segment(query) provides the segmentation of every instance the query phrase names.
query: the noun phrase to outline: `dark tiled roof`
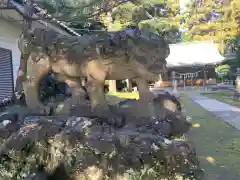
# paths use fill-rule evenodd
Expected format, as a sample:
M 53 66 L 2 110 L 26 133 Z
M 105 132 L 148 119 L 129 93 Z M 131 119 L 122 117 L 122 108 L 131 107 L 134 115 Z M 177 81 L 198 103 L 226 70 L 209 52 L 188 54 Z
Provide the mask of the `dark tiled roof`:
M 42 9 L 40 7 L 36 8 L 37 7 L 25 8 L 24 5 L 24 0 L 8 0 L 8 7 L 17 10 L 23 17 L 28 18 L 38 19 L 40 18 L 36 15 L 41 11 L 38 9 Z M 61 22 L 56 20 L 54 20 L 50 23 L 52 24 L 56 27 L 62 30 L 71 35 L 76 36 L 81 36 L 77 32 L 67 26 Z M 29 11 L 30 9 L 33 14 L 31 15 L 30 15 Z M 48 15 L 46 16 L 50 16 L 52 15 Z

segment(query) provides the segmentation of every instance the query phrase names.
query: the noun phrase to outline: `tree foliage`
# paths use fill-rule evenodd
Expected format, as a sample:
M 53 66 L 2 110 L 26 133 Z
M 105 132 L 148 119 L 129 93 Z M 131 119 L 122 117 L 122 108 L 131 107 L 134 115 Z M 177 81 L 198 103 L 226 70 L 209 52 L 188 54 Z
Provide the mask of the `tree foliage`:
M 208 40 L 212 40 L 219 45 L 219 49 L 222 54 L 226 54 L 226 50 L 234 49 L 233 45 L 235 41 L 234 40 L 237 34 L 238 24 L 238 18 L 240 11 L 240 0 L 225 0 L 221 1 L 207 0 L 203 1 L 197 0 L 193 0 L 188 6 L 188 11 L 184 14 L 182 18 L 185 22 L 182 26 L 189 29 L 184 35 L 186 41 L 195 41 Z
M 68 22 L 76 22 L 88 19 L 89 18 L 93 17 L 99 13 L 108 11 L 122 3 L 126 1 L 124 0 L 73 0 L 55 0 L 51 1 L 47 0 L 38 0 L 37 3 L 38 4 L 45 9 L 54 17 L 63 21 Z
M 234 39 L 235 43 L 235 47 L 234 45 L 235 50 L 235 54 L 234 55 L 229 62 L 231 69 L 232 72 L 236 72 L 238 67 L 239 69 L 240 67 L 240 37 L 239 35 Z
M 221 65 L 215 68 L 215 71 L 218 77 L 222 80 L 229 77 L 230 75 L 231 77 L 231 68 L 228 64 L 224 64 L 222 65 Z
M 170 42 L 174 43 L 180 41 L 180 34 L 178 30 L 179 26 L 179 5 L 178 1 L 174 0 L 151 0 L 147 1 L 139 0 L 74 0 L 55 0 L 51 1 L 47 0 L 27 0 L 28 3 L 32 1 L 43 9 L 49 14 L 51 15 L 51 19 L 55 18 L 54 19 L 62 22 L 71 27 L 78 29 L 102 29 L 106 27 L 113 29 L 119 29 L 131 25 L 138 26 L 145 29 L 156 32 L 168 38 Z M 102 23 L 95 23 L 100 22 Z
M 171 43 L 175 43 L 181 41 L 181 35 L 179 31 L 180 22 L 179 13 L 180 7 L 176 0 L 168 0 L 166 3 L 162 0 L 152 0 L 148 1 L 142 2 L 138 4 L 134 4 L 130 2 L 125 3 L 115 8 L 112 13 L 112 17 L 115 23 L 119 24 L 120 27 L 124 27 L 130 24 L 134 24 L 138 26 L 143 29 L 150 30 L 148 31 L 156 32 L 165 37 Z
M 230 70 L 230 66 L 227 64 L 223 64 L 225 65 L 221 65 L 215 68 L 215 71 L 218 73 L 228 73 Z

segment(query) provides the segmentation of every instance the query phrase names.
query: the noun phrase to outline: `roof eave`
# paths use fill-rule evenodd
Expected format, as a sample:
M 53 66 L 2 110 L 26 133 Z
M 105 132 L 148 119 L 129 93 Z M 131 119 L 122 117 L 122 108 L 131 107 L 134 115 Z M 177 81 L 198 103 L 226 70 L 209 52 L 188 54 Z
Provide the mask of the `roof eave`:
M 63 23 L 59 21 L 55 20 L 58 25 L 63 28 L 63 29 L 55 27 L 55 26 L 50 23 L 47 22 L 43 20 L 40 20 L 40 17 L 38 15 L 34 14 L 31 15 L 31 16 L 27 13 L 25 7 L 20 4 L 16 2 L 12 1 L 14 0 L 9 0 L 8 7 L 5 8 L 8 9 L 14 10 L 13 9 L 17 12 L 24 18 L 32 19 L 46 26 L 50 27 L 50 28 L 55 30 L 59 33 L 67 35 L 82 36 L 76 32 L 72 29 L 67 26 Z M 46 15 L 49 16 L 51 17 L 51 15 Z
M 217 64 L 221 63 L 226 59 L 219 53 L 218 49 L 213 42 L 214 41 L 204 41 L 202 42 L 181 43 L 175 45 L 171 44 L 170 47 L 170 53 L 169 57 L 166 58 L 167 64 L 168 62 L 168 67 L 176 67 L 203 66 L 211 64 Z

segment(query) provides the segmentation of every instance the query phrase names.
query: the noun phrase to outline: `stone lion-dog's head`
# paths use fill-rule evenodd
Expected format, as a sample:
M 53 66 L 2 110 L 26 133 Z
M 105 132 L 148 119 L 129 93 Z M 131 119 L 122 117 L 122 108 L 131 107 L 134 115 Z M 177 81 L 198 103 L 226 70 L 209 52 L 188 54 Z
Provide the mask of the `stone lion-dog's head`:
M 169 55 L 170 54 L 170 50 L 169 45 L 163 37 L 155 33 L 140 29 L 136 28 L 127 28 L 123 31 L 126 35 L 126 40 L 128 51 L 129 52 L 131 53 L 131 57 L 134 58 L 133 64 L 135 65 L 135 70 L 143 75 L 144 75 L 144 71 L 152 74 L 152 78 L 147 80 L 151 80 L 154 81 L 159 80 L 159 76 L 160 74 L 166 76 L 167 72 L 167 70 L 166 63 L 167 65 L 166 59 Z

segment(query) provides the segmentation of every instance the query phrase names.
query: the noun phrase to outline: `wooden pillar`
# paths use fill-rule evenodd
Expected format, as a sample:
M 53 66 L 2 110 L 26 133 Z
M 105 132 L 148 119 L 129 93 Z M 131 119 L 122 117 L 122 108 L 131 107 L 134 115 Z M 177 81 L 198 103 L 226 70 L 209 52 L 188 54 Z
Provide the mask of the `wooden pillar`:
M 183 74 L 183 81 L 184 91 L 186 88 L 186 74 Z
M 109 80 L 109 92 L 117 92 L 116 84 L 116 80 Z
M 159 81 L 157 81 L 161 84 L 162 84 L 163 78 L 162 79 L 163 74 L 159 74 Z
M 207 88 L 207 69 L 208 68 L 204 67 L 204 78 L 203 85 L 205 91 Z
M 126 79 L 127 90 L 128 92 L 132 92 L 132 80 L 130 79 Z
M 191 87 L 193 87 L 193 74 L 190 75 L 191 81 Z

